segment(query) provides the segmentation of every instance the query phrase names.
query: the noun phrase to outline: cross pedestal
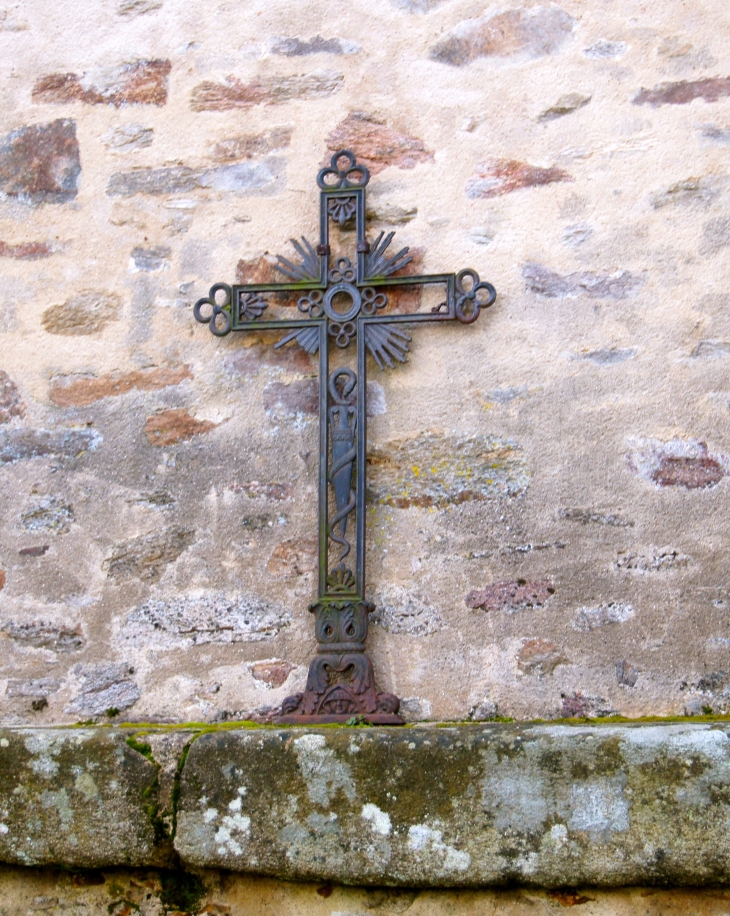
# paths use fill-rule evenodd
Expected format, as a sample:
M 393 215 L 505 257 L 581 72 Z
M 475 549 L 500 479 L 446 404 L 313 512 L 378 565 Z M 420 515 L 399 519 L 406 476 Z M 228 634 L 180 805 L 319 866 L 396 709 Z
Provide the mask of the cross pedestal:
M 366 188 L 370 175 L 349 150 L 341 150 L 316 176 L 320 192 L 320 239 L 315 249 L 306 239 L 292 241 L 297 259 L 278 258 L 278 270 L 290 279 L 285 283 L 232 285 L 217 283 L 194 305 L 195 318 L 221 338 L 232 331 L 280 329 L 286 332 L 275 348 L 295 343 L 319 358 L 319 537 L 318 600 L 309 607 L 314 614 L 317 654 L 311 662 L 305 692 L 285 698 L 278 722 L 290 724 L 337 723 L 359 717 L 372 724 L 402 724 L 397 697 L 376 688 L 372 664 L 365 650 L 369 616 L 375 606 L 365 598 L 365 517 L 367 418 L 366 368 L 368 351 L 381 370 L 405 362 L 411 338 L 406 328 L 422 322 L 455 321 L 470 325 L 497 298 L 494 287 L 469 268 L 456 274 L 398 275 L 412 259 L 406 247 L 391 256 L 388 252 L 394 233 L 380 234 L 371 245 L 366 238 Z M 400 313 L 390 311 L 386 290 L 416 285 L 443 287 L 446 298 L 428 312 Z M 332 261 L 329 241 L 331 219 L 342 227 L 354 220 L 356 237 L 355 262 L 344 256 Z M 297 317 L 273 321 L 264 317 L 267 293 L 298 293 Z M 345 350 L 355 341 L 355 368 L 330 368 L 330 346 Z

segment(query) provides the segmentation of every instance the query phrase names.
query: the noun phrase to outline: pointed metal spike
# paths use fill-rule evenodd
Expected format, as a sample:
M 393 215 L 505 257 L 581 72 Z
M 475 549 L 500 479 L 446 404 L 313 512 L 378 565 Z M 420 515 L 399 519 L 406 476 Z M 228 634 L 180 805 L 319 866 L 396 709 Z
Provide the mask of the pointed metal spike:
M 290 242 L 300 256 L 301 257 L 306 260 L 306 252 L 302 246 L 297 240 L 292 238 Z
M 406 332 L 398 329 L 392 329 L 390 332 L 390 336 L 394 338 L 403 340 L 405 342 L 409 342 L 412 340 L 412 336 Z
M 386 353 L 390 353 L 394 358 L 403 363 L 407 361 L 403 354 L 409 352 L 408 347 L 402 348 L 397 347 L 392 341 L 388 341 L 383 344 L 382 348 Z
M 302 330 L 298 336 L 298 341 L 305 351 L 312 355 L 317 352 L 319 348 L 319 331 L 315 328 L 308 328 Z
M 294 331 L 287 335 L 275 344 L 273 348 L 278 349 L 282 347 L 289 342 L 297 337 L 298 331 Z
M 319 262 L 316 256 L 306 238 L 302 237 L 302 243 L 311 250 L 307 252 L 300 242 L 294 239 L 290 239 L 290 242 L 293 246 L 301 259 L 301 263 L 298 267 L 302 279 L 317 279 L 319 275 Z
M 406 247 L 385 262 L 385 265 L 381 272 L 383 276 L 388 276 L 404 267 L 414 259 L 411 256 L 406 254 L 410 248 Z
M 308 328 L 298 329 L 287 335 L 273 346 L 277 349 L 294 340 L 307 352 L 311 354 L 316 353 L 319 348 L 319 333 L 318 328 Z
M 318 257 L 314 248 L 310 242 L 305 238 L 307 237 L 302 236 L 302 240 L 307 248 L 310 258 L 317 262 L 318 262 Z
M 385 370 L 386 366 L 383 360 L 383 355 L 381 355 L 381 351 L 377 348 L 368 344 L 368 348 L 378 365 L 381 370 Z M 386 354 L 385 358 L 387 362 L 389 368 L 395 368 L 390 360 Z
M 275 266 L 278 270 L 291 278 L 291 279 L 296 280 L 302 279 L 300 269 L 287 259 L 278 254 L 277 258 L 278 262 Z

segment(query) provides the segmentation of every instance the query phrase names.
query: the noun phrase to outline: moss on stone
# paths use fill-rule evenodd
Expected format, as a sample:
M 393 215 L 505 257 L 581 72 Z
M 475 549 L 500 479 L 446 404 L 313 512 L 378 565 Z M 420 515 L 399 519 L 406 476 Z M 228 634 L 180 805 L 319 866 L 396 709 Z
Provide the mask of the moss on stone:
M 199 876 L 193 873 L 181 869 L 173 871 L 162 872 L 160 876 L 160 902 L 170 910 L 185 914 L 193 914 L 198 913 L 206 892 L 205 885 Z

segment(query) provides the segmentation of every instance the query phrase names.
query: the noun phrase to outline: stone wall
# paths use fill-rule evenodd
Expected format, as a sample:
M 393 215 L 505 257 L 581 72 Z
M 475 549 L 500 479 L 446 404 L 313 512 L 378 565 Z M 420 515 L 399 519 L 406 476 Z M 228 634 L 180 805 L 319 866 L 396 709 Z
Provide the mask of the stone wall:
M 470 0 L 388 0 L 350 5 L 274 3 L 199 4 L 173 0 L 95 0 L 78 6 L 29 0 L 0 7 L 0 263 L 0 505 L 0 719 L 10 725 L 117 719 L 213 721 L 267 715 L 303 684 L 314 644 L 308 605 L 316 593 L 316 365 L 302 349 L 274 350 L 266 333 L 215 338 L 193 320 L 192 305 L 216 281 L 275 279 L 272 253 L 286 254 L 290 236 L 316 238 L 316 173 L 335 149 L 348 145 L 370 169 L 370 234 L 395 231 L 421 271 L 473 269 L 497 286 L 498 301 L 474 326 L 418 328 L 406 367 L 370 374 L 370 596 L 378 605 L 369 643 L 381 687 L 401 695 L 409 719 L 659 714 L 730 710 L 730 594 L 723 550 L 728 534 L 730 302 L 729 286 L 730 10 L 721 0 L 637 5 L 627 0 L 500 5 Z
M 473 916 L 484 914 L 504 916 L 557 916 L 565 907 L 584 906 L 578 913 L 604 916 L 726 916 L 730 893 L 726 890 L 635 888 L 615 890 L 578 889 L 542 890 L 535 889 L 503 890 L 427 890 L 392 888 L 357 888 L 336 886 L 326 883 L 294 884 L 249 876 L 209 871 L 201 874 L 147 870 L 143 874 L 121 870 L 63 872 L 0 867 L 0 888 L 5 916 L 40 916 L 67 911 L 103 916 L 127 916 L 139 912 L 147 916 L 175 913 L 185 916 L 258 916 L 269 908 L 279 916 L 394 916 L 405 913 L 409 916 L 450 916 L 455 913 Z

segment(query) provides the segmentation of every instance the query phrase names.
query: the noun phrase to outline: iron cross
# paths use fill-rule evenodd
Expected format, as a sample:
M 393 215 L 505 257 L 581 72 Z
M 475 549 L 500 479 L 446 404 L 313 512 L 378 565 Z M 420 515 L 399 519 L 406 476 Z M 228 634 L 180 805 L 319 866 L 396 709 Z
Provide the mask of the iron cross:
M 358 716 L 373 724 L 402 724 L 397 696 L 377 690 L 371 661 L 365 651 L 369 615 L 375 606 L 365 598 L 365 515 L 367 394 L 366 389 L 367 353 L 382 370 L 405 362 L 411 338 L 405 327 L 424 322 L 456 320 L 469 325 L 496 299 L 495 289 L 469 268 L 457 274 L 403 275 L 402 271 L 412 260 L 407 247 L 392 255 L 387 252 L 395 233 L 380 233 L 371 245 L 366 236 L 366 188 L 370 175 L 349 150 L 340 150 L 316 176 L 320 192 L 320 239 L 315 249 L 306 239 L 291 240 L 297 255 L 292 260 L 279 256 L 277 269 L 290 280 L 282 283 L 232 285 L 217 283 L 194 305 L 194 317 L 221 338 L 232 331 L 280 329 L 286 332 L 275 348 L 295 343 L 311 354 L 319 354 L 319 565 L 318 600 L 309 607 L 314 614 L 317 655 L 311 662 L 305 691 L 284 699 L 279 723 L 304 724 L 343 722 Z M 386 289 L 416 285 L 444 287 L 446 299 L 426 312 L 405 313 L 389 312 Z M 356 263 L 343 256 L 331 261 L 330 219 L 344 227 L 354 220 L 356 233 Z M 275 320 L 262 317 L 268 306 L 267 293 L 299 293 L 296 318 Z M 342 366 L 330 370 L 330 345 L 346 350 L 356 340 L 356 370 Z

